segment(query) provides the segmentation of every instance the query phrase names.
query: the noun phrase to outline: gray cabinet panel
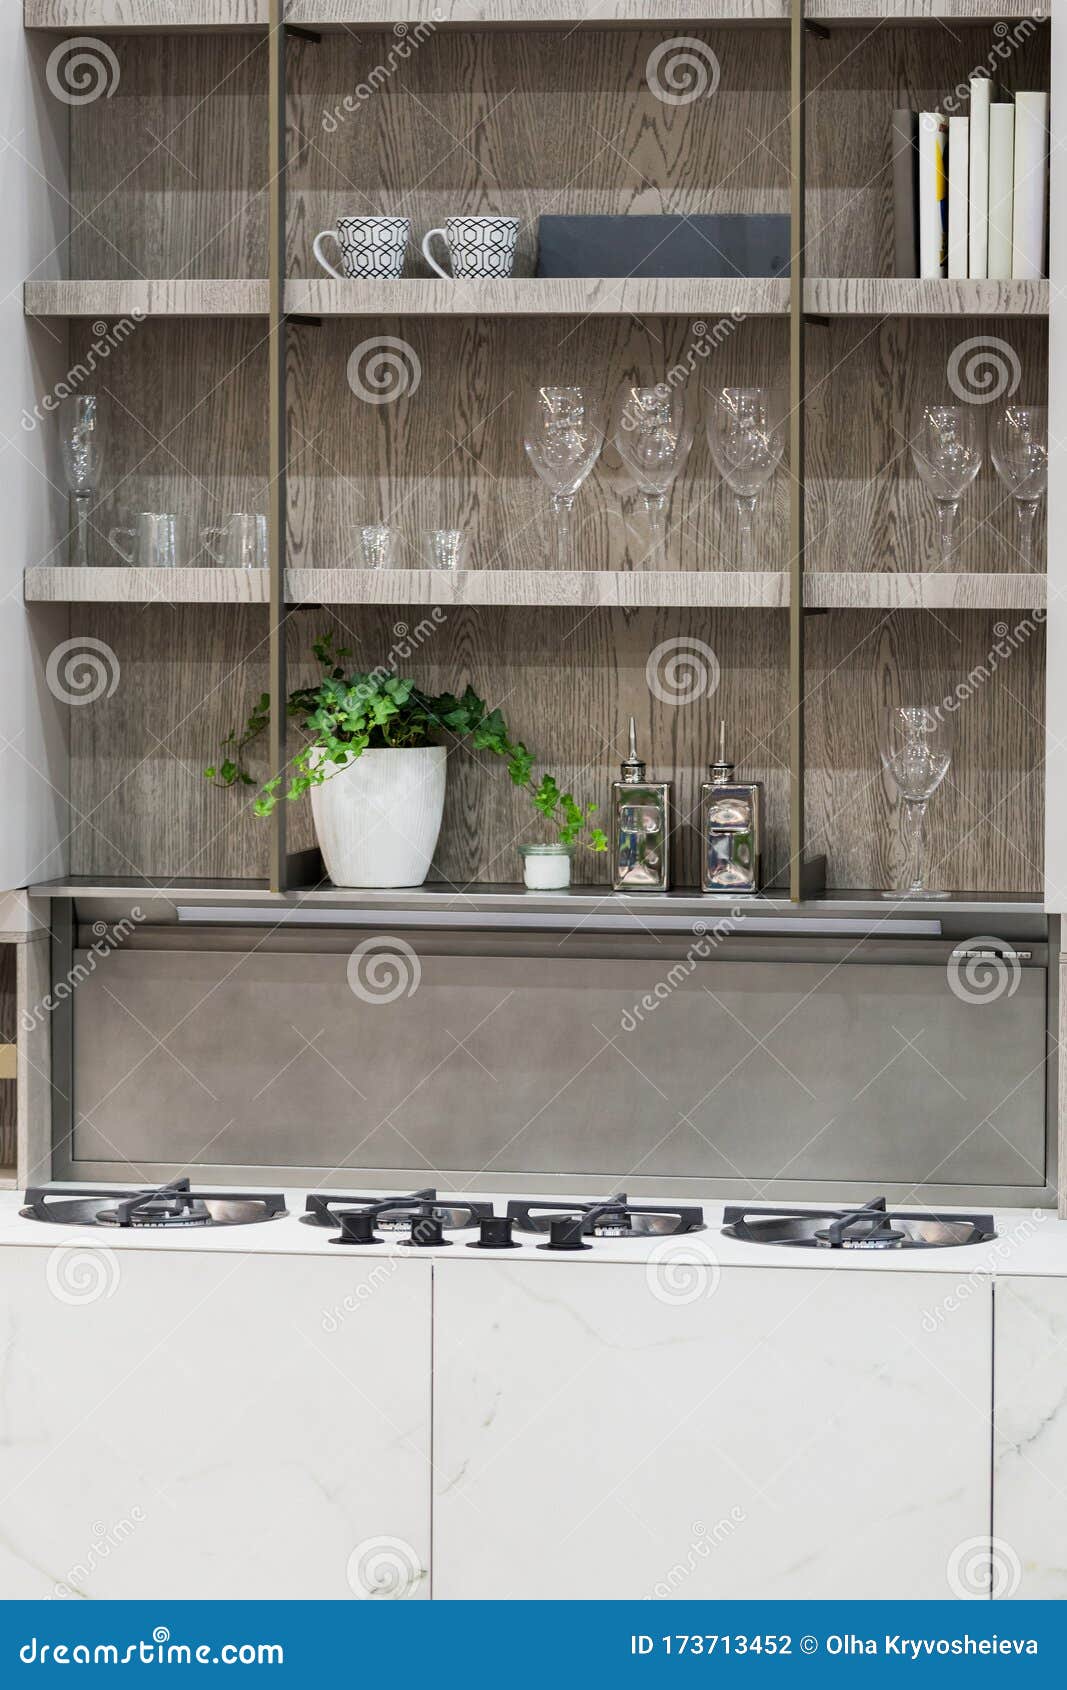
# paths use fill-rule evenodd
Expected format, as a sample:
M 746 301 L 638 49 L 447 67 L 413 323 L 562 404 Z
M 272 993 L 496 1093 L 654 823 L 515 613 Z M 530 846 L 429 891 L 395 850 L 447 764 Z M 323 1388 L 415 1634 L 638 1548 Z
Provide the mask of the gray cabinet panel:
M 762 960 L 648 961 L 416 953 L 408 948 L 395 968 L 378 955 L 375 974 L 340 952 L 116 952 L 77 990 L 75 1002 L 75 1160 L 409 1169 L 698 1178 L 1040 1186 L 1044 1180 L 1045 969 L 1024 969 L 998 1002 L 965 1002 L 951 990 L 944 965 Z

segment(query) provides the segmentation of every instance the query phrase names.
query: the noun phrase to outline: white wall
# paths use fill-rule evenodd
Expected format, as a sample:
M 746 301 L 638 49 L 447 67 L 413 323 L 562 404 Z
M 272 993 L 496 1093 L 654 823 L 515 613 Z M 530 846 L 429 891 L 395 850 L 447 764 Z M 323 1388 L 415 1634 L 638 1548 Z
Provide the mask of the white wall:
M 65 198 L 70 110 L 47 90 L 43 66 L 57 38 L 30 37 L 22 30 L 22 4 L 7 0 L 0 6 L 0 204 L 3 208 L 3 238 L 0 242 L 0 767 L 0 892 L 64 871 L 63 843 L 67 830 L 67 764 L 65 711 L 50 694 L 44 677 L 48 652 L 67 634 L 69 615 L 63 608 L 24 606 L 21 581 L 26 565 L 60 559 L 55 549 L 67 527 L 67 501 L 59 472 L 55 426 L 26 428 L 23 419 L 64 374 L 69 360 L 65 325 L 28 324 L 22 313 L 22 283 L 28 276 L 62 276 L 69 215 Z

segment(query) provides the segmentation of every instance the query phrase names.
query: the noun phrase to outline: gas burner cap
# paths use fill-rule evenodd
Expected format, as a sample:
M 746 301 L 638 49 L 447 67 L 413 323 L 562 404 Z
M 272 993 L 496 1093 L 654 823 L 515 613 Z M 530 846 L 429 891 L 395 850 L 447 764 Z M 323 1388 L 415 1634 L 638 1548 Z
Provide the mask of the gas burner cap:
M 832 1238 L 829 1229 L 824 1228 L 816 1231 L 813 1236 L 817 1245 L 821 1247 L 854 1250 L 872 1250 L 900 1248 L 905 1242 L 905 1234 L 901 1231 L 890 1229 L 882 1229 L 864 1235 L 860 1234 L 852 1236 L 846 1234 L 839 1239 Z

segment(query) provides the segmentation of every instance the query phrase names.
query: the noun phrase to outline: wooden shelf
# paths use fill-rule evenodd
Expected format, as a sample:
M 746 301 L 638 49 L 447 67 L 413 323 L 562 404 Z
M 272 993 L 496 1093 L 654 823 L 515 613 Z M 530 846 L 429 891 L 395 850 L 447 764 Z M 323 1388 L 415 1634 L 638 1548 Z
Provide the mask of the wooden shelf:
M 847 317 L 892 315 L 913 316 L 1048 316 L 1049 304 L 1049 281 L 960 281 L 887 278 L 812 278 L 805 281 L 805 309 L 812 314 Z
M 789 308 L 789 281 L 777 278 L 526 278 L 492 281 L 460 281 L 420 278 L 378 281 L 290 280 L 286 286 L 286 308 L 290 313 L 313 316 L 505 316 L 509 317 L 594 316 L 695 316 L 713 319 L 735 313 L 740 316 L 783 315 Z
M 387 281 L 337 281 L 324 279 L 290 280 L 286 286 L 286 310 L 293 315 L 325 318 L 360 317 L 487 316 L 492 317 L 617 316 L 706 318 L 711 326 L 720 318 L 785 316 L 789 307 L 789 280 L 776 278 L 516 278 L 507 280 L 458 282 L 416 278 Z M 93 280 L 29 281 L 24 284 L 24 313 L 37 317 L 85 318 L 198 317 L 206 318 L 267 316 L 268 282 L 252 280 Z M 811 278 L 805 282 L 805 307 L 811 314 L 829 316 L 1048 316 L 1049 281 L 925 281 L 889 278 Z
M 27 281 L 24 285 L 24 310 L 27 315 L 41 317 L 100 317 L 106 319 L 125 317 L 190 317 L 267 316 L 269 308 L 267 280 L 132 280 L 87 280 Z
M 517 26 L 527 28 L 584 26 L 591 29 L 647 25 L 681 25 L 785 23 L 789 16 L 789 0 L 435 0 L 329 0 L 290 0 L 286 15 L 291 23 L 323 29 L 347 27 L 386 28 L 402 22 L 411 25 L 434 20 L 437 27 Z
M 90 30 L 124 32 L 200 32 L 221 30 L 236 31 L 265 27 L 268 22 L 268 0 L 24 0 L 24 27 L 60 31 Z
M 1048 16 L 1048 4 L 1044 11 L 1020 0 L 807 0 L 805 14 L 809 19 L 840 23 L 860 23 L 876 21 L 904 24 L 920 22 L 939 23 L 956 22 L 961 24 L 1029 18 L 1042 22 L 1042 16 Z
M 575 607 L 647 606 L 744 607 L 780 608 L 788 605 L 788 577 L 784 572 L 562 571 L 549 568 L 541 570 L 437 570 L 338 568 L 334 569 L 297 569 L 288 571 L 288 602 L 310 604 L 407 604 Z
M 215 567 L 146 570 L 129 566 L 78 568 L 59 566 L 32 566 L 25 570 L 24 595 L 26 602 L 262 604 L 269 603 L 269 574 L 266 569 L 249 570 Z
M 1047 575 L 1026 573 L 872 572 L 812 572 L 805 575 L 804 600 L 806 608 L 877 609 L 1035 610 L 1047 606 Z

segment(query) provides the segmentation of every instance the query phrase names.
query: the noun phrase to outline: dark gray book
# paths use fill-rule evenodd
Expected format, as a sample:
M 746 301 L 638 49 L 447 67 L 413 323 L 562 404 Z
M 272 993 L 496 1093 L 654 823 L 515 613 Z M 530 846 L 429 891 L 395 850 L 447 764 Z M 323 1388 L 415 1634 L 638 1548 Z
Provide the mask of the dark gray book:
M 919 275 L 919 225 L 918 202 L 919 152 L 919 112 L 908 109 L 897 109 L 892 112 L 891 132 L 894 226 L 894 274 L 899 277 L 916 279 Z
M 538 277 L 784 277 L 790 271 L 790 218 L 779 214 L 710 214 L 689 216 L 635 214 L 631 215 L 543 216 L 539 219 Z

